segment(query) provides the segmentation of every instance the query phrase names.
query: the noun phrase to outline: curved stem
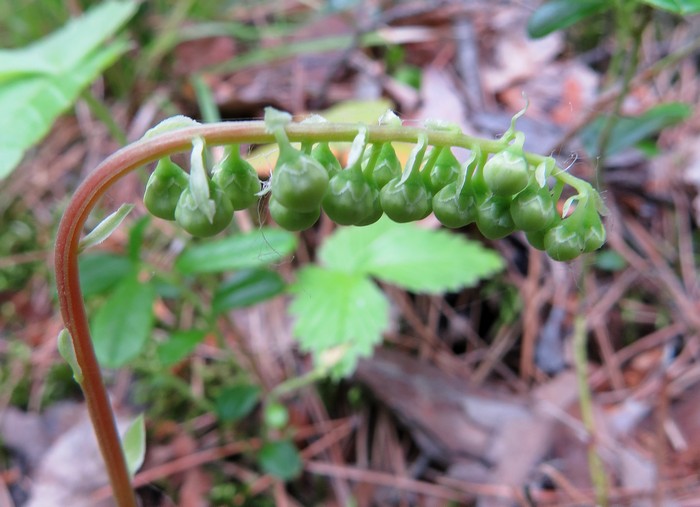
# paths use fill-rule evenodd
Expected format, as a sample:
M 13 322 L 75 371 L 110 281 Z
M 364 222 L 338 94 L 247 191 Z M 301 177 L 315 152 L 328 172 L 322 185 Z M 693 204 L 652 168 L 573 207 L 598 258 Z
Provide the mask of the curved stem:
M 78 247 L 84 224 L 99 199 L 112 185 L 130 171 L 166 156 L 191 149 L 192 138 L 202 137 L 208 145 L 274 142 L 274 136 L 266 130 L 263 121 L 199 125 L 164 133 L 135 143 L 119 150 L 99 165 L 77 189 L 66 209 L 58 229 L 55 248 L 55 268 L 59 302 L 64 323 L 72 338 L 77 362 L 84 374 L 82 385 L 88 409 L 109 476 L 114 497 L 119 507 L 137 507 L 110 403 L 91 341 L 89 327 L 79 282 L 78 263 Z M 421 128 L 378 126 L 371 126 L 367 128 L 369 142 L 417 142 L 420 136 L 427 136 L 428 144 L 435 146 L 452 146 L 470 149 L 478 146 L 484 154 L 500 151 L 504 148 L 503 142 L 474 138 L 460 133 L 427 131 Z M 349 142 L 357 135 L 360 124 L 325 124 L 291 124 L 285 127 L 290 141 Z M 528 162 L 536 165 L 546 157 L 527 153 Z M 564 172 L 562 179 L 569 178 Z

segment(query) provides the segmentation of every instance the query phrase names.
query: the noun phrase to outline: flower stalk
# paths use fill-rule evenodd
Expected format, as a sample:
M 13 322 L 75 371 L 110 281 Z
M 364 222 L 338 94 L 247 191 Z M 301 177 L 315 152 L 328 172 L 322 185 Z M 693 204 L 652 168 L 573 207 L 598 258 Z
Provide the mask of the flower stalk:
M 275 136 L 262 121 L 203 124 L 195 124 L 148 137 L 121 149 L 102 162 L 77 189 L 67 207 L 59 225 L 55 247 L 55 269 L 59 303 L 65 326 L 72 340 L 76 362 L 82 374 L 81 384 L 100 449 L 106 465 L 115 501 L 119 507 L 136 507 L 136 501 L 111 406 L 93 347 L 79 280 L 78 257 L 83 229 L 89 214 L 106 191 L 126 174 L 140 167 L 178 152 L 191 151 L 193 140 L 200 138 L 209 146 L 215 145 L 262 144 L 275 142 Z M 501 151 L 508 146 L 508 139 L 494 140 L 478 139 L 453 130 L 439 130 L 393 125 L 366 126 L 357 124 L 318 123 L 291 123 L 283 127 L 290 142 L 313 143 L 324 142 L 351 142 L 362 130 L 366 131 L 368 143 L 376 144 L 396 142 L 413 143 L 424 142 L 435 147 L 459 147 L 472 150 L 479 149 L 484 155 Z M 558 180 L 582 189 L 587 185 L 566 173 L 560 172 L 551 175 Z M 534 168 L 548 158 L 525 152 L 525 158 Z

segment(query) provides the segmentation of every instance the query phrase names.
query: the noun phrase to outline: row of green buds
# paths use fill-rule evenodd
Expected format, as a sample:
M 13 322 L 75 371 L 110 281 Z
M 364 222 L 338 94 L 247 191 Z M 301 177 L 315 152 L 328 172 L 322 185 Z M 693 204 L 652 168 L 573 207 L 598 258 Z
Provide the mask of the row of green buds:
M 521 230 L 532 246 L 545 251 L 555 260 L 570 260 L 583 253 L 597 250 L 605 242 L 605 231 L 599 213 L 604 208 L 599 196 L 590 185 L 558 169 L 553 158 L 529 157 L 539 162 L 531 165 L 523 149 L 524 135 L 513 128 L 516 117 L 500 142 L 486 144 L 490 152 L 482 151 L 476 142 L 467 161 L 461 164 L 450 147 L 437 145 L 428 150 L 429 133 L 439 131 L 460 135 L 458 127 L 432 122 L 421 132 L 404 168 L 390 142 L 369 142 L 368 127 L 359 126 L 344 168 L 326 142 L 303 142 L 299 150 L 289 140 L 286 128 L 293 118 L 287 113 L 268 108 L 265 114 L 265 127 L 274 137 L 280 151 L 268 185 L 261 193 L 257 174 L 251 165 L 240 157 L 238 146 L 229 147 L 222 162 L 214 168 L 211 181 L 205 168 L 202 140 L 194 140 L 190 176 L 168 159 L 160 161 L 149 181 L 144 199 L 151 214 L 176 221 L 191 234 L 201 236 L 216 234 L 229 224 L 233 210 L 250 207 L 261 194 L 269 193 L 269 212 L 271 219 L 287 230 L 299 231 L 312 227 L 323 211 L 336 224 L 364 226 L 373 223 L 385 214 L 395 222 L 418 221 L 433 213 L 445 227 L 456 228 L 475 223 L 480 232 L 489 239 L 499 239 Z M 556 208 L 565 183 L 578 192 L 567 200 L 561 213 Z M 401 125 L 398 117 L 386 116 L 383 121 L 393 126 Z M 312 117 L 313 122 L 326 121 L 318 117 Z
M 176 221 L 180 227 L 192 235 L 201 237 L 214 235 L 225 229 L 231 221 L 234 211 L 248 208 L 257 201 L 261 186 L 257 173 L 250 163 L 241 158 L 238 144 L 227 147 L 223 160 L 213 168 L 211 179 L 206 168 L 203 140 L 198 138 L 193 141 L 189 174 L 168 158 L 161 159 L 156 166 L 147 183 L 144 195 L 144 204 L 150 213 L 165 220 Z
M 475 223 L 481 234 L 490 239 L 499 239 L 517 231 L 523 231 L 529 243 L 535 248 L 546 251 L 553 259 L 562 261 L 571 260 L 581 254 L 598 250 L 605 243 L 605 232 L 599 212 L 603 207 L 600 197 L 590 185 L 564 173 L 557 173 L 554 159 L 548 157 L 535 167 L 529 165 L 523 151 L 524 136 L 520 133 L 514 133 L 514 140 L 503 149 L 488 158 L 477 148 L 473 150 L 470 159 L 461 166 L 457 177 L 434 195 L 432 203 L 435 216 L 446 227 L 456 228 Z M 556 177 L 565 179 L 576 187 L 578 193 L 567 200 L 560 215 L 556 206 L 565 181 Z M 556 182 L 552 189 L 548 184 L 549 178 Z M 569 214 L 571 207 L 575 203 L 575 210 Z

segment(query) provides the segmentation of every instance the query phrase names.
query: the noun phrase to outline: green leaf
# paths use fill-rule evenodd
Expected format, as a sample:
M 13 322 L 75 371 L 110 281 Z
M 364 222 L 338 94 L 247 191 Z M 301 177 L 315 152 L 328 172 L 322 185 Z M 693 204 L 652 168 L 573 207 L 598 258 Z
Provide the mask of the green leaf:
M 192 147 L 190 159 L 190 169 L 189 186 L 193 199 L 196 204 L 198 209 L 207 217 L 209 223 L 213 223 L 213 219 L 216 208 L 215 202 L 210 197 L 210 191 L 208 174 L 205 167 L 204 154 L 204 140 L 200 137 L 196 137 L 192 142 Z
M 93 246 L 100 244 L 110 236 L 119 226 L 126 217 L 134 208 L 134 204 L 122 204 L 118 210 L 109 215 L 103 220 L 88 234 L 79 242 L 79 253 Z
M 170 117 L 158 123 L 158 124 L 151 128 L 143 135 L 143 139 L 151 138 L 162 134 L 181 129 L 199 125 L 199 122 L 189 117 L 182 115 L 175 115 L 177 116 Z
M 546 2 L 536 9 L 528 21 L 527 30 L 530 37 L 535 38 L 543 37 L 555 31 L 566 28 L 576 23 L 593 15 L 612 8 L 613 2 L 606 0 L 553 0 Z
M 91 9 L 81 16 L 70 21 L 59 30 L 23 48 L 0 50 L 0 82 L 30 74 L 41 74 L 66 75 L 78 69 L 87 56 L 102 47 L 105 41 L 117 32 L 135 13 L 140 3 L 134 1 L 105 1 Z
M 677 102 L 673 102 L 653 107 L 640 116 L 632 117 L 622 117 L 617 119 L 611 132 L 611 137 L 606 152 L 607 156 L 614 154 L 633 146 L 639 142 L 659 133 L 663 129 L 677 124 L 688 118 L 692 113 L 692 107 L 687 104 Z M 588 154 L 596 154 L 601 132 L 609 116 L 598 118 L 581 132 L 581 140 Z
M 79 257 L 79 266 L 80 284 L 84 298 L 102 293 L 110 289 L 135 270 L 135 264 L 131 262 L 129 258 L 116 254 L 105 252 L 97 252 L 88 254 Z
M 153 313 L 152 308 L 155 297 L 155 289 L 150 283 L 140 283 L 134 275 L 121 281 L 114 291 L 96 313 L 92 325 L 93 342 L 98 360 L 104 366 L 110 368 L 117 368 L 126 364 L 140 354 L 153 327 Z
M 266 473 L 272 475 L 282 480 L 287 481 L 297 478 L 301 473 L 302 469 L 302 463 L 301 458 L 296 448 L 293 443 L 287 440 L 268 442 L 263 445 L 259 451 L 257 458 L 261 468 Z
M 59 75 L 33 75 L 0 83 L 0 178 L 6 177 L 20 162 L 26 150 L 32 146 L 48 133 L 55 120 L 74 103 L 81 91 L 128 49 L 128 44 L 121 39 L 92 53 L 76 68 Z
M 145 457 L 146 449 L 146 436 L 144 415 L 140 414 L 129 426 L 126 430 L 122 438 L 122 446 L 130 475 L 133 477 L 135 473 L 142 465 Z
M 78 364 L 74 347 L 70 333 L 64 327 L 58 335 L 57 343 L 57 347 L 60 354 L 70 367 L 73 373 L 73 377 L 78 384 L 82 384 L 83 380 L 83 374 L 80 365 Z
M 614 272 L 621 271 L 627 267 L 627 263 L 624 257 L 614 250 L 604 249 L 596 253 L 595 260 L 595 266 L 600 270 Z
M 137 220 L 130 228 L 128 239 L 128 247 L 127 249 L 129 258 L 134 262 L 138 262 L 140 258 L 141 250 L 144 238 L 145 232 L 150 222 L 151 214 L 146 214 Z
M 245 417 L 252 412 L 259 400 L 261 391 L 258 386 L 247 384 L 241 384 L 229 387 L 220 392 L 215 401 L 215 406 L 219 419 L 226 422 L 235 422 Z
M 278 273 L 263 269 L 246 269 L 236 273 L 217 288 L 213 297 L 212 308 L 215 313 L 221 313 L 234 308 L 246 307 L 271 298 L 281 293 L 285 287 L 284 281 Z
M 385 296 L 372 281 L 362 274 L 353 274 L 309 265 L 297 272 L 297 280 L 292 289 L 294 297 L 289 309 L 295 317 L 294 332 L 302 350 L 312 353 L 315 361 L 320 367 L 329 368 L 332 376 L 338 378 L 349 374 L 353 371 L 359 358 L 370 356 L 375 345 L 379 343 L 388 325 L 388 303 Z
M 248 233 L 239 234 L 208 242 L 190 246 L 183 251 L 176 261 L 175 266 L 177 270 L 184 274 L 207 273 L 230 271 L 278 263 L 295 250 L 297 242 L 296 236 L 292 233 L 278 229 L 264 227 Z
M 319 255 L 323 263 L 330 268 L 351 273 L 366 274 L 415 292 L 436 293 L 455 290 L 476 284 L 481 278 L 490 277 L 503 268 L 503 261 L 497 253 L 485 249 L 478 244 L 448 231 L 423 229 L 413 224 L 398 224 L 384 218 L 374 224 L 363 228 L 354 227 L 343 229 L 331 236 L 322 247 Z
M 206 332 L 199 330 L 186 330 L 182 331 L 176 331 L 171 334 L 167 340 L 158 344 L 156 351 L 157 358 L 163 366 L 170 366 L 179 362 L 189 355 L 204 338 Z
M 700 0 L 643 0 L 641 1 L 653 7 L 681 15 L 686 15 L 695 14 L 700 12 Z

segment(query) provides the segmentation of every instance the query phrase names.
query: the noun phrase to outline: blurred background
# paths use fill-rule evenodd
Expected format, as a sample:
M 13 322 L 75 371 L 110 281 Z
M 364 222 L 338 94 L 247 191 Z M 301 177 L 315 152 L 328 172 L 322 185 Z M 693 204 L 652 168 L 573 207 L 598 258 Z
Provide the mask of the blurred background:
M 89 226 L 127 201 L 137 206 L 114 235 L 80 260 L 87 308 L 102 323 L 125 319 L 123 278 L 139 276 L 133 299 L 141 302 L 144 341 L 118 334 L 105 374 L 119 419 L 125 425 L 139 413 L 146 414 L 146 461 L 134 478 L 145 506 L 336 506 L 569 505 L 700 506 L 700 289 L 697 276 L 700 161 L 699 79 L 700 1 L 443 1 L 319 0 L 95 2 L 83 0 L 6 0 L 0 4 L 0 292 L 0 506 L 110 505 L 79 388 L 56 350 L 56 337 L 63 326 L 56 304 L 51 252 L 58 221 L 77 184 L 103 159 L 168 116 L 183 114 L 202 122 L 260 118 L 269 104 L 300 117 L 316 111 L 334 121 L 373 123 L 390 108 L 409 126 L 434 118 L 457 124 L 468 134 L 495 139 L 509 128 L 512 116 L 530 102 L 517 127 L 526 134 L 526 150 L 556 157 L 560 166 L 597 186 L 607 206 L 607 245 L 571 263 L 557 263 L 530 247 L 519 233 L 499 241 L 484 240 L 473 225 L 453 232 L 497 252 L 506 267 L 474 287 L 428 296 L 381 282 L 390 321 L 381 345 L 340 382 L 319 375 L 294 338 L 288 288 L 337 229 L 327 218 L 301 234 L 275 237 L 283 260 L 254 262 L 229 272 L 197 274 L 177 261 L 193 242 L 169 223 L 147 217 L 141 198 L 148 171 L 133 172 L 107 193 Z M 229 234 L 250 234 L 269 221 L 263 208 L 237 212 Z M 268 175 L 275 158 L 258 147 L 244 147 L 262 177 Z M 419 227 L 435 231 L 441 225 L 430 216 Z M 409 149 L 396 149 L 405 163 Z M 341 161 L 348 147 L 336 146 Z

